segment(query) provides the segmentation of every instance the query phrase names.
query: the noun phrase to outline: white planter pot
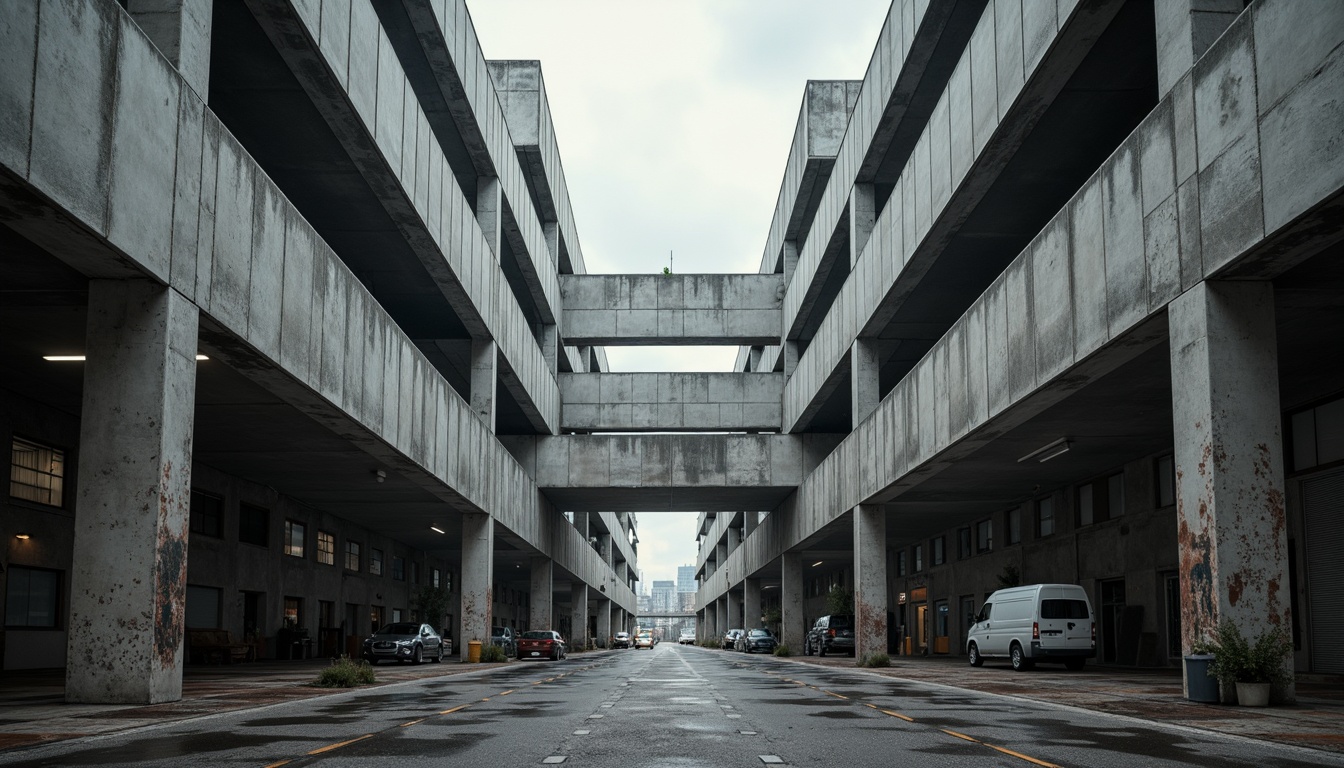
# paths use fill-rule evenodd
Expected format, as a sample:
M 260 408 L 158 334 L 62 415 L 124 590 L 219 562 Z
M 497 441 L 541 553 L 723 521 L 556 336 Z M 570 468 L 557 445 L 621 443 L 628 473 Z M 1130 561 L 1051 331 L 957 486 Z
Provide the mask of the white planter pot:
M 1268 706 L 1271 684 L 1267 683 L 1247 683 L 1237 682 L 1236 686 L 1238 703 L 1242 706 L 1255 707 L 1264 707 Z

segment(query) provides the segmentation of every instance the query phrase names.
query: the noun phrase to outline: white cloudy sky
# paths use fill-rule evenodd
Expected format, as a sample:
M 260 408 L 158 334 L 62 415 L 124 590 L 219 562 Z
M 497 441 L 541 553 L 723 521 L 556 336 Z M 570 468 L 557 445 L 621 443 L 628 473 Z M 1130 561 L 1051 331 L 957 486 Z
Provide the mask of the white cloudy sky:
M 890 0 L 642 0 L 467 0 L 486 58 L 540 60 L 585 261 L 590 273 L 660 273 L 671 255 L 675 272 L 757 272 L 807 79 L 862 79 Z M 639 516 L 640 560 L 646 590 L 652 580 L 675 579 L 676 565 L 695 563 L 694 514 L 652 513 Z M 687 370 L 731 370 L 737 348 L 607 348 L 610 365 L 616 371 Z

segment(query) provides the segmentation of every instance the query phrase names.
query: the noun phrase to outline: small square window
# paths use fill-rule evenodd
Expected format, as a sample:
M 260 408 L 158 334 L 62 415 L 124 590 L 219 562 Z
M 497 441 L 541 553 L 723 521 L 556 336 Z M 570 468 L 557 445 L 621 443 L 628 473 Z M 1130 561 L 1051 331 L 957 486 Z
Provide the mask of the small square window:
M 369 573 L 376 576 L 381 576 L 383 572 L 383 554 L 382 550 L 375 548 L 371 548 L 369 559 Z
M 191 495 L 191 504 L 189 513 L 191 533 L 217 538 L 222 537 L 222 514 L 223 500 L 219 497 L 192 490 Z
M 317 559 L 320 564 L 334 565 L 335 559 L 335 538 L 333 534 L 319 530 L 317 534 Z
M 361 568 L 361 545 L 357 542 L 347 540 L 345 547 L 345 569 L 358 572 Z
M 63 507 L 64 452 L 58 449 L 14 437 L 12 446 L 10 497 L 55 507 Z
M 304 524 L 291 520 L 286 520 L 284 535 L 284 554 L 301 558 L 305 556 L 306 528 Z

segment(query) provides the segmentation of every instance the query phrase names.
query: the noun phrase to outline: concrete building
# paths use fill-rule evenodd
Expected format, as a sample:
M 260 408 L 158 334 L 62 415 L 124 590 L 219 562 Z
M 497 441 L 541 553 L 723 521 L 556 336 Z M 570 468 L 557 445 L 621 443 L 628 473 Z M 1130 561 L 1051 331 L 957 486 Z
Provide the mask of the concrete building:
M 412 616 L 416 589 L 436 583 L 452 591 L 445 624 L 459 644 L 501 624 L 556 627 L 579 643 L 637 622 L 637 512 L 698 511 L 697 629 L 707 637 L 779 608 L 784 641 L 795 648 L 833 586 L 855 591 L 860 651 L 960 652 L 963 615 L 1004 579 L 1080 582 L 1094 594 L 1105 661 L 1168 665 L 1218 621 L 1293 630 L 1298 671 L 1340 673 L 1341 651 L 1344 347 L 1342 280 L 1344 5 L 1327 0 L 1107 0 L 895 0 L 863 81 L 808 83 L 758 275 L 586 275 L 538 62 L 485 62 L 463 0 L 136 3 L 18 0 L 0 18 L 0 426 L 12 442 L 11 481 L 2 519 L 5 668 L 64 665 L 70 702 L 158 702 L 179 696 L 187 627 L 223 627 L 275 656 L 306 629 L 325 653 L 392 616 Z M 610 374 L 604 344 L 741 344 L 735 372 Z
M 679 593 L 694 593 L 697 588 L 695 577 L 696 566 L 692 565 L 682 565 L 677 567 L 676 591 Z
M 650 610 L 654 612 L 673 612 L 679 609 L 676 599 L 675 582 L 654 580 L 651 586 Z

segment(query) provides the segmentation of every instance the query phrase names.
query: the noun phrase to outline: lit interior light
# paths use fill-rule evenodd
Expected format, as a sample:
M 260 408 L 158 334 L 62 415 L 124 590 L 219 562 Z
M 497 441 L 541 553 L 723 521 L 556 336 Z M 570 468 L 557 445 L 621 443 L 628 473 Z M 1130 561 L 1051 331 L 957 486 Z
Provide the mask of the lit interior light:
M 430 529 L 435 532 L 441 534 L 445 534 L 447 533 L 443 530 L 435 526 L 430 526 Z
M 42 357 L 44 360 L 52 362 L 81 362 L 86 361 L 86 355 L 50 355 Z M 194 356 L 196 361 L 206 361 L 210 359 L 207 355 L 198 354 Z
M 32 537 L 27 533 L 16 533 L 14 538 L 21 540 L 28 540 Z
M 811 567 L 816 567 L 822 565 L 824 561 L 818 561 L 814 563 L 813 563 Z

